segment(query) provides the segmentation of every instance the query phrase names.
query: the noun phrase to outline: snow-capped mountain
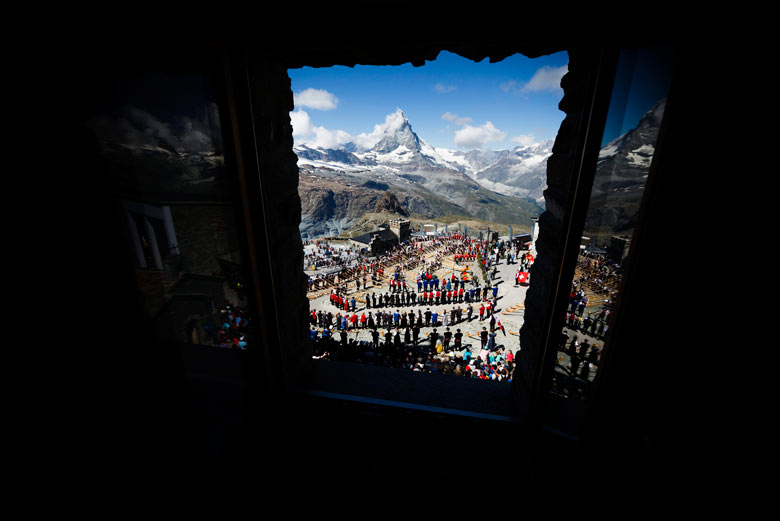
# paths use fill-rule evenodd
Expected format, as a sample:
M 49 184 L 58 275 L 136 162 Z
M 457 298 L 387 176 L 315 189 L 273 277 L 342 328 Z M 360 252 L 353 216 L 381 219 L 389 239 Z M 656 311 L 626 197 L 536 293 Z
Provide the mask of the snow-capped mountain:
M 547 157 L 537 158 L 540 152 L 528 147 L 502 153 L 473 151 L 469 152 L 454 151 L 433 147 L 415 133 L 409 120 L 399 108 L 369 135 L 363 135 L 335 150 L 298 144 L 293 148 L 297 155 L 300 175 L 299 191 L 303 205 L 301 230 L 305 237 L 331 233 L 335 230 L 349 229 L 350 221 L 372 211 L 381 193 L 392 192 L 405 212 L 431 217 L 449 215 L 473 216 L 484 220 L 514 224 L 529 222 L 543 211 L 540 204 L 530 196 L 531 189 L 511 184 L 531 172 Z M 498 174 L 502 162 L 507 165 L 508 173 Z M 524 169 L 521 165 L 524 161 L 533 166 Z
M 635 225 L 651 162 L 654 152 L 666 102 L 663 98 L 653 106 L 641 119 L 635 127 L 605 145 L 600 151 L 586 225 L 586 235 L 597 237 L 603 242 L 607 240 L 609 235 L 620 234 L 630 234 Z
M 374 169 L 383 170 L 391 169 L 403 174 L 421 174 L 428 181 L 433 181 L 433 171 L 443 176 L 448 171 L 459 172 L 486 189 L 502 194 L 533 199 L 538 202 L 543 201 L 542 193 L 546 186 L 546 161 L 551 153 L 552 141 L 517 147 L 512 150 L 493 151 L 489 150 L 455 151 L 431 146 L 414 132 L 410 120 L 400 108 L 388 116 L 384 125 L 379 126 L 370 139 L 347 143 L 336 149 L 313 148 L 305 145 L 296 145 L 294 149 L 299 159 L 299 165 L 305 164 L 333 169 L 356 170 Z

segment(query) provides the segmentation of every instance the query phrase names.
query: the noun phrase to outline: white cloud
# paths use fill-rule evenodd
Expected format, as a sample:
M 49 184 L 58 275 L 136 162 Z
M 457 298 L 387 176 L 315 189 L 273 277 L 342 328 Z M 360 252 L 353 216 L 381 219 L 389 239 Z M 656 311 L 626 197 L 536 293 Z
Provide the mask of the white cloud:
M 508 137 L 506 133 L 497 129 L 489 120 L 484 124 L 477 127 L 467 125 L 455 132 L 454 142 L 457 146 L 465 148 L 479 148 L 484 147 L 487 143 L 504 141 Z
M 352 140 L 352 136 L 346 132 L 341 130 L 330 130 L 323 127 L 314 125 L 306 112 L 302 110 L 297 110 L 290 113 L 291 122 L 293 129 L 293 135 L 297 144 L 304 144 L 315 147 L 332 148 L 336 148 Z
M 436 93 L 441 94 L 445 94 L 453 91 L 456 90 L 456 87 L 452 85 L 445 85 L 440 82 L 439 82 L 434 85 L 434 89 Z
M 513 137 L 509 140 L 523 146 L 528 146 L 534 144 L 536 141 L 534 134 L 528 134 L 526 135 L 521 135 Z
M 532 91 L 555 90 L 559 89 L 562 77 L 568 72 L 568 64 L 560 67 L 555 67 L 545 66 L 536 71 L 536 72 L 529 81 L 522 89 L 527 92 Z
M 293 136 L 305 136 L 313 133 L 313 126 L 307 112 L 301 110 L 297 110 L 290 113 L 291 122 L 293 130 Z
M 351 141 L 353 137 L 346 132 L 341 130 L 330 130 L 323 127 L 315 127 L 314 131 L 315 135 L 314 139 L 310 143 L 316 146 L 335 149 Z
M 294 94 L 294 105 L 297 107 L 304 107 L 317 110 L 331 110 L 337 107 L 339 100 L 335 95 L 325 90 L 319 89 L 309 88 Z
M 522 85 L 515 80 L 509 80 L 498 85 L 504 92 L 524 94 L 529 92 L 552 91 L 559 90 L 562 77 L 568 72 L 568 65 L 558 67 L 544 66 L 537 70 L 528 82 Z
M 370 133 L 362 133 L 355 137 L 354 142 L 363 147 L 369 148 L 377 144 L 385 134 L 394 132 L 400 128 L 407 120 L 405 115 L 401 109 L 397 108 L 395 112 L 387 115 L 384 123 L 375 125 L 374 130 Z
M 451 112 L 446 112 L 441 116 L 444 120 L 452 122 L 459 126 L 465 125 L 471 122 L 473 118 L 467 117 L 460 117 L 456 114 L 450 113 Z

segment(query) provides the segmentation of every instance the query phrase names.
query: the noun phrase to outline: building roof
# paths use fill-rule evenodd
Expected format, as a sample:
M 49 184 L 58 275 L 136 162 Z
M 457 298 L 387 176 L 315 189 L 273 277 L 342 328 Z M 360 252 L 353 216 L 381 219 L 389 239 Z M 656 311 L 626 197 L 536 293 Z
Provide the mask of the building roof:
M 389 229 L 385 228 L 350 238 L 350 240 L 364 244 L 369 245 L 374 235 L 379 235 L 380 240 L 398 240 L 396 234 Z

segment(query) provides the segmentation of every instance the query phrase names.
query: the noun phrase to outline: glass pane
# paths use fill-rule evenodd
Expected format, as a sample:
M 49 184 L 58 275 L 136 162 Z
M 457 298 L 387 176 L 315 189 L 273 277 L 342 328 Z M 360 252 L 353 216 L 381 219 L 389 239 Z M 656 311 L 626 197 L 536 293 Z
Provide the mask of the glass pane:
M 629 251 L 664 111 L 674 64 L 674 52 L 663 46 L 621 52 L 587 215 L 574 278 L 571 283 L 565 325 L 560 335 L 556 367 L 553 379 L 552 392 L 554 396 L 571 402 L 580 401 L 579 409 L 583 409 L 598 371 L 601 354 L 606 347 L 604 342 L 614 318 L 613 307 L 623 283 L 623 263 Z M 573 412 L 567 416 L 568 428 L 575 430 L 580 426 L 572 418 L 582 418 L 581 414 Z
M 132 262 L 145 313 L 159 339 L 177 342 L 241 349 L 251 348 L 253 341 L 252 325 L 248 315 L 241 255 L 236 227 L 236 218 L 225 161 L 224 146 L 217 92 L 217 77 L 206 63 L 201 67 L 171 70 L 151 67 L 105 72 L 86 120 L 98 143 L 117 208 L 121 215 L 128 257 Z

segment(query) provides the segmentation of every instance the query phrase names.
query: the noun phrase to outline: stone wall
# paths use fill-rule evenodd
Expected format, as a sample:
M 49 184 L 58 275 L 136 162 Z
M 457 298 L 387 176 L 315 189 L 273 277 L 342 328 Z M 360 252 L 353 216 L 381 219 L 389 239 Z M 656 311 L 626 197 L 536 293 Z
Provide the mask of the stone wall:
M 299 176 L 296 156 L 293 151 L 292 129 L 289 112 L 293 110 L 293 96 L 287 70 L 282 61 L 263 52 L 247 56 L 254 131 L 265 219 L 265 233 L 267 237 L 276 310 L 269 310 L 271 314 L 276 313 L 283 368 L 289 384 L 294 386 L 306 373 L 307 366 L 311 363 L 312 348 L 309 335 L 309 302 L 307 296 L 307 278 L 304 272 L 304 252 L 299 227 L 301 220 L 301 202 L 298 191 Z
M 544 193 L 546 209 L 538 219 L 538 236 L 535 243 L 537 255 L 530 271 L 532 281 L 526 294 L 524 323 L 520 331 L 520 350 L 517 355 L 517 367 L 513 381 L 513 393 L 520 408 L 525 409 L 530 405 L 526 399 L 532 390 L 542 359 L 546 338 L 547 315 L 554 295 L 563 230 L 565 215 L 573 172 L 577 162 L 578 137 L 587 106 L 585 94 L 589 89 L 590 63 L 582 53 L 570 49 L 568 72 L 560 82 L 565 94 L 558 106 L 566 115 L 560 126 L 551 155 L 547 164 L 547 188 Z

